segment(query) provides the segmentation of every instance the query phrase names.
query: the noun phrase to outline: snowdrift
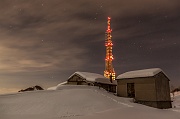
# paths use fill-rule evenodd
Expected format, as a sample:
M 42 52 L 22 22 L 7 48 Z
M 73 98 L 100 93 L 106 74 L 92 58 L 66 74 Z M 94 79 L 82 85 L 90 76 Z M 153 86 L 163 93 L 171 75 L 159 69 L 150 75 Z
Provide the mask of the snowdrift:
M 58 86 L 58 90 L 48 90 L 44 91 L 28 92 L 5 95 L 0 95 L 0 118 L 3 119 L 110 119 L 108 118 L 115 119 L 120 119 L 118 118 L 125 119 L 180 119 L 180 113 L 177 108 L 170 109 L 164 110 L 157 109 L 134 103 L 131 98 L 124 98 L 115 96 L 115 95 L 104 90 L 96 87 L 86 86 L 74 86 L 64 85 L 62 86 Z M 175 104 L 179 103 L 180 99 L 178 96 Z

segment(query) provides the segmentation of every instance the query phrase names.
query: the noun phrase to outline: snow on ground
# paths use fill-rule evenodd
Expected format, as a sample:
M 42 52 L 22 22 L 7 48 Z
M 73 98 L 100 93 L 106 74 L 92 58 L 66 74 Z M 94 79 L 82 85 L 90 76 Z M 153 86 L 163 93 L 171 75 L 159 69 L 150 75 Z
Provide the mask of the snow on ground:
M 64 85 L 58 87 L 58 90 L 52 90 L 40 91 L 30 92 L 18 93 L 14 94 L 0 95 L 0 119 L 93 119 L 91 118 L 98 119 L 120 119 L 118 118 L 125 119 L 180 119 L 180 112 L 172 110 L 179 108 L 168 109 L 164 110 L 153 108 L 138 104 L 133 103 L 132 99 L 128 98 L 124 98 L 115 96 L 115 95 L 97 87 L 85 86 L 74 86 Z M 177 98 L 176 104 L 180 102 L 180 98 Z
M 180 91 L 176 92 L 174 92 L 175 97 L 178 96 L 180 96 Z
M 179 92 L 175 92 L 174 94 L 174 98 L 172 94 L 171 93 L 171 98 L 173 102 L 172 101 L 172 105 L 174 109 L 172 110 L 177 111 L 179 111 L 180 113 L 180 90 Z
M 65 82 L 60 83 L 56 86 L 50 87 L 46 90 L 55 90 L 59 87 L 68 83 L 67 82 L 66 80 Z

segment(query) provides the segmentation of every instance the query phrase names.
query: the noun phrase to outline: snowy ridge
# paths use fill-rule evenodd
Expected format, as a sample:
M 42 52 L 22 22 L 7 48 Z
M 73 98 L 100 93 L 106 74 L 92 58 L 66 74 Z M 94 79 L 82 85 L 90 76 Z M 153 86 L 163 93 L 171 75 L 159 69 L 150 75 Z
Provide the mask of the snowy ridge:
M 115 95 L 97 87 L 91 86 L 61 85 L 61 89 L 52 91 L 52 90 L 29 92 L 23 93 L 19 93 L 12 95 L 0 95 L 0 118 L 3 119 L 110 119 L 108 118 L 115 119 L 121 118 L 124 119 L 180 119 L 180 113 L 179 108 L 168 109 L 164 110 L 157 109 L 139 104 L 133 103 L 132 98 L 124 98 L 115 96 Z M 179 105 L 179 96 L 177 96 L 176 105 Z
M 176 92 L 174 92 L 174 97 L 179 96 L 180 96 L 180 91 Z M 171 97 L 172 99 L 173 97 L 173 93 L 170 93 Z
M 175 97 L 178 96 L 180 96 L 180 91 L 176 92 L 175 93 Z
M 55 86 L 47 88 L 47 90 L 56 90 L 57 86 Z
M 130 71 L 122 74 L 117 77 L 117 79 L 134 78 L 141 77 L 148 77 L 153 76 L 161 72 L 163 72 L 162 69 L 158 68 L 153 68 L 151 69 L 146 69 L 142 70 Z
M 68 82 L 66 81 L 64 82 L 63 82 L 59 84 L 56 86 L 50 87 L 46 89 L 48 90 L 55 90 L 59 87 L 66 84 Z

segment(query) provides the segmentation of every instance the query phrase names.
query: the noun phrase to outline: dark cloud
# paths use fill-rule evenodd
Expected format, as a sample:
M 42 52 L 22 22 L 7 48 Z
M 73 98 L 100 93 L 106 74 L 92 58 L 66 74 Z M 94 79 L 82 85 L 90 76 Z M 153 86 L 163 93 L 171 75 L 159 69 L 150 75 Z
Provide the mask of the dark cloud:
M 180 48 L 179 34 L 180 30 L 180 17 L 179 12 L 180 4 L 179 0 L 113 0 L 91 0 L 86 1 L 82 0 L 78 0 L 74 1 L 70 0 L 35 0 L 0 0 L 0 55 L 0 81 L 1 87 L 16 88 L 20 88 L 32 84 L 41 84 L 47 87 L 56 84 L 65 80 L 75 71 L 86 71 L 99 73 L 103 74 L 104 68 L 104 59 L 105 55 L 104 40 L 104 34 L 106 27 L 106 17 L 111 15 L 112 19 L 113 38 L 114 46 L 113 52 L 115 59 L 113 63 L 117 74 L 122 73 L 126 71 L 146 68 L 159 67 L 163 69 L 171 79 L 171 82 L 174 86 L 180 84 L 179 80 L 180 62 L 179 64 L 180 56 L 178 52 Z

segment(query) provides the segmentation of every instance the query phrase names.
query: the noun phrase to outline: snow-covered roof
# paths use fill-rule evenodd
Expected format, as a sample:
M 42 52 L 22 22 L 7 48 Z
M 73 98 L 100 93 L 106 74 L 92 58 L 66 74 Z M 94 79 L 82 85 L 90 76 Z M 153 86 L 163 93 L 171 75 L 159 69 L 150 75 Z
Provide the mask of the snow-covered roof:
M 149 77 L 154 76 L 159 73 L 164 71 L 161 70 L 163 69 L 157 68 L 152 68 L 150 69 L 138 70 L 134 71 L 130 71 L 122 74 L 117 77 L 116 79 L 123 79 L 130 78 L 145 77 Z
M 76 72 L 72 74 L 69 78 L 69 79 L 73 76 L 77 74 L 78 75 L 87 80 L 87 81 L 94 82 L 103 83 L 110 84 L 117 84 L 116 81 L 113 81 L 113 83 L 111 83 L 109 79 L 104 77 L 105 76 L 96 73 L 84 72 Z
M 99 74 L 87 72 L 76 72 L 72 74 L 69 78 L 69 79 L 76 74 L 82 77 L 83 78 L 84 78 L 88 81 L 96 82 L 95 81 L 95 79 L 100 78 L 106 78 L 104 76 Z
M 110 84 L 117 85 L 117 81 L 116 80 L 112 80 L 112 84 L 110 81 L 110 79 L 106 78 L 97 78 L 95 82 L 99 83 Z

